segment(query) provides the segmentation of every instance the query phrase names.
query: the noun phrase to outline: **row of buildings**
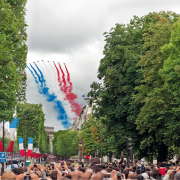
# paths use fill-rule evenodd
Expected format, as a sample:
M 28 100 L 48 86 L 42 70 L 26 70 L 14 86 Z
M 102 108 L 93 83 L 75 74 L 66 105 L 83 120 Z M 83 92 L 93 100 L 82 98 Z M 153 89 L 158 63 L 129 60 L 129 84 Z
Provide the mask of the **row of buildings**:
M 73 123 L 69 128 L 69 129 L 76 130 L 82 129 L 81 128 L 82 125 L 83 127 L 84 122 L 88 119 L 92 111 L 92 107 L 87 103 L 82 109 L 82 111 L 78 118 L 76 118 L 76 119 Z

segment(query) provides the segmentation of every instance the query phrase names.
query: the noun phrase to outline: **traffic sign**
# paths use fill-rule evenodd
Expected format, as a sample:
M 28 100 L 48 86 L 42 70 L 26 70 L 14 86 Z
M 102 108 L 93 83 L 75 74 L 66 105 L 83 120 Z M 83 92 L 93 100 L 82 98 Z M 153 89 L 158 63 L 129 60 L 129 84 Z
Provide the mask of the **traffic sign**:
M 0 162 L 6 162 L 6 152 L 0 152 Z

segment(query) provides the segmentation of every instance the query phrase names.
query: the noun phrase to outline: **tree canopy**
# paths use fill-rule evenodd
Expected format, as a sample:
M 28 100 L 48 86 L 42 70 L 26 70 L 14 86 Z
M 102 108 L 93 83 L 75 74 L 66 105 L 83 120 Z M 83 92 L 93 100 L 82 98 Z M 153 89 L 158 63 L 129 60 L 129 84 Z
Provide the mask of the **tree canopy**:
M 17 133 L 17 137 L 23 137 L 24 139 L 24 147 L 26 146 L 27 147 L 28 143 L 28 139 L 29 137 L 33 137 L 33 147 L 35 148 L 39 147 L 41 153 L 49 153 L 50 151 L 49 137 L 48 136 L 45 131 L 44 124 L 45 119 L 41 104 L 36 104 L 24 103 L 22 104 L 18 104 L 17 108 L 16 108 L 18 120 Z M 25 130 L 26 132 L 26 145 L 25 145 Z
M 13 119 L 13 115 L 15 111 L 15 108 L 18 102 L 25 100 L 26 80 L 26 76 L 25 69 L 26 65 L 27 45 L 25 44 L 27 39 L 25 17 L 25 8 L 26 0 L 20 0 L 16 1 L 10 0 L 0 0 L 0 58 L 0 101 L 0 122 L 4 120 L 6 121 L 10 121 Z
M 54 133 L 54 138 L 52 142 L 53 144 L 53 154 L 57 156 L 68 156 L 68 157 L 77 155 L 78 153 L 78 146 L 79 142 L 78 133 L 77 131 L 73 131 L 69 129 L 65 130 L 59 130 L 59 131 Z
M 89 96 L 93 97 L 93 101 L 97 104 L 94 108 L 93 116 L 98 119 L 104 117 L 102 121 L 104 125 L 107 129 L 110 137 L 113 137 L 115 142 L 113 146 L 116 148 L 116 154 L 118 154 L 125 149 L 126 136 L 133 139 L 133 147 L 138 157 L 155 156 L 158 154 L 158 161 L 164 161 L 168 154 L 168 147 L 171 147 L 175 143 L 174 139 L 179 137 L 174 134 L 170 134 L 168 127 L 173 122 L 179 123 L 176 115 L 174 117 L 172 109 L 174 110 L 170 102 L 174 101 L 174 100 L 171 94 L 173 92 L 166 89 L 171 84 L 167 84 L 168 77 L 164 82 L 165 75 L 160 74 L 160 70 L 164 67 L 165 71 L 168 63 L 164 64 L 164 62 L 170 54 L 170 50 L 165 50 L 170 40 L 174 22 L 176 27 L 178 27 L 177 22 L 179 15 L 171 12 L 164 12 L 164 11 L 157 13 L 150 13 L 140 18 L 135 15 L 128 25 L 122 24 L 118 24 L 108 32 L 104 33 L 106 43 L 103 50 L 104 57 L 101 59 L 98 71 L 98 78 L 103 80 L 103 84 L 95 83 L 97 82 L 92 83 Z M 176 70 L 178 73 L 178 67 L 176 63 L 176 67 L 172 67 L 172 71 Z M 177 30 L 174 30 L 174 34 L 177 34 Z M 160 49 L 165 45 L 164 49 Z M 175 87 L 179 87 L 177 83 Z

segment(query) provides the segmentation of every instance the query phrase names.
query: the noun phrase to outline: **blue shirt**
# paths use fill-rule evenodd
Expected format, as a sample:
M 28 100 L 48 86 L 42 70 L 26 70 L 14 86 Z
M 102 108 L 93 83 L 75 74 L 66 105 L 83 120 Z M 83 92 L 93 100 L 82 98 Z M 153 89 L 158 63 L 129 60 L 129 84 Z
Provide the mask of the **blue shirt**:
M 14 169 L 14 165 L 11 165 L 11 169 Z

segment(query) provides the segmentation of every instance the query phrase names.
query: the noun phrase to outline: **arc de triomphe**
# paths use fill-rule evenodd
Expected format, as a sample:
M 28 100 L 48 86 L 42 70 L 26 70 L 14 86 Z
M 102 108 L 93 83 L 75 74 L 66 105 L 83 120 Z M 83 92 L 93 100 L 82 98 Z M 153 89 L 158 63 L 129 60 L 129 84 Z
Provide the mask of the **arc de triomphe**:
M 54 127 L 51 127 L 45 126 L 46 135 L 47 133 L 49 136 L 50 145 L 51 149 L 51 154 L 53 152 L 52 139 L 53 141 L 54 135 Z

